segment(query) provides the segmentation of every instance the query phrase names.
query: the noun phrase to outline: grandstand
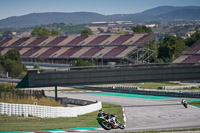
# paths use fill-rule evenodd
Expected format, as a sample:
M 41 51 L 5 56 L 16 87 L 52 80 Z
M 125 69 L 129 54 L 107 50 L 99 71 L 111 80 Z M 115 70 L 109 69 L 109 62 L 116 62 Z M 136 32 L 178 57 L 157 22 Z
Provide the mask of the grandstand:
M 186 50 L 188 51 L 186 51 L 180 56 L 171 63 L 190 63 L 195 64 L 200 62 L 200 42 L 198 42 L 196 43 L 191 47 Z
M 56 60 L 68 61 L 76 59 L 89 59 L 97 61 L 103 59 L 105 63 L 110 61 L 115 62 L 121 62 L 122 60 L 126 60 L 126 62 L 132 62 L 132 63 L 136 62 L 134 58 L 130 58 L 137 50 L 142 48 L 144 45 L 155 36 L 152 34 L 136 34 L 120 35 L 106 34 L 104 35 L 77 35 L 61 36 L 57 37 L 53 36 L 49 37 L 41 37 L 35 38 L 37 37 L 15 38 L 8 38 L 0 42 L 0 50 L 2 55 L 5 55 L 8 50 L 12 48 L 16 49 L 20 52 L 22 60 L 27 61 L 54 61 Z

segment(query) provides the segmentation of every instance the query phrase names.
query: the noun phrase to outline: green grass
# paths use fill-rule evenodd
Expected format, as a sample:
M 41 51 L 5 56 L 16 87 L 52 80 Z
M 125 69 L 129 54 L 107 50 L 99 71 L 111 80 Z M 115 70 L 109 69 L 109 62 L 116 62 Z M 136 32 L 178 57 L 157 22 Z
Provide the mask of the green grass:
M 97 123 L 96 118 L 98 111 L 91 113 L 77 117 L 69 118 L 45 118 L 27 117 L 29 118 L 14 116 L 0 115 L 0 131 L 32 131 L 47 130 L 66 129 L 70 128 L 87 127 L 99 127 L 101 126 Z M 123 118 L 122 107 L 120 106 L 111 104 L 103 103 L 103 110 L 107 113 L 111 113 L 117 115 L 118 119 L 123 123 Z
M 164 82 L 156 82 L 158 83 L 150 82 L 146 82 L 148 83 L 144 83 L 144 88 L 141 83 L 128 83 L 130 84 L 126 83 L 128 84 L 122 84 L 125 85 L 138 86 L 139 88 L 150 89 L 156 89 L 161 86 L 184 86 L 178 83 L 174 83 Z
M 191 102 L 187 102 L 191 105 L 200 107 L 200 101 L 193 101 Z

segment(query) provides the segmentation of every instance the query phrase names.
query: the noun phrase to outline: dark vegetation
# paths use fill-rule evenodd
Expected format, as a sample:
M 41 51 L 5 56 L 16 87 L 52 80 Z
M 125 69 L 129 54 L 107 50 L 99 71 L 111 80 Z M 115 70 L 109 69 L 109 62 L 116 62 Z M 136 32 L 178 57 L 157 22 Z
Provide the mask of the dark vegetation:
M 0 53 L 0 71 L 8 72 L 8 76 L 12 78 L 23 78 L 25 75 L 27 70 L 25 66 L 25 64 L 24 66 L 21 62 L 20 54 L 19 51 L 16 50 L 16 49 L 12 49 L 8 51 L 5 56 L 2 56 Z

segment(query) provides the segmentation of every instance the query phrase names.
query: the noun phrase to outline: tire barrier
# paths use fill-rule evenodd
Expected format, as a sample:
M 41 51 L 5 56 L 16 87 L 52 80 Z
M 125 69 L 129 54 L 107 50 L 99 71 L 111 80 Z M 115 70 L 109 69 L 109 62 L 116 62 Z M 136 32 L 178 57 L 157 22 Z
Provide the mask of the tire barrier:
M 100 101 L 89 105 L 84 106 L 72 107 L 58 107 L 44 106 L 36 105 L 22 104 L 18 104 L 4 103 L 0 102 L 0 114 L 6 114 L 10 116 L 13 115 L 23 116 L 28 117 L 32 117 L 49 118 L 67 117 L 75 117 L 96 111 L 102 108 L 102 104 Z

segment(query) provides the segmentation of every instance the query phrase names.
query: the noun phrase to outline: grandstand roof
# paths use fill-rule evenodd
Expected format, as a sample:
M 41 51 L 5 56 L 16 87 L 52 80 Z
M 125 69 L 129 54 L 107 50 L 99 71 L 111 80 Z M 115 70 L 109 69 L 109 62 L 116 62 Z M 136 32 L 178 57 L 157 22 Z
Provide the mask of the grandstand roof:
M 109 35 L 105 34 L 107 35 L 74 35 L 55 37 L 56 36 L 46 37 L 41 37 L 35 38 L 37 37 L 21 38 L 8 38 L 0 42 L 0 50 L 2 55 L 5 55 L 8 50 L 12 48 L 16 49 L 20 52 L 22 59 L 31 58 L 51 59 L 49 58 L 57 59 L 72 59 L 81 58 L 85 59 L 92 58 L 103 58 L 105 59 L 122 58 L 126 57 L 132 52 L 152 38 L 155 35 L 151 34 L 140 34 L 118 35 Z

